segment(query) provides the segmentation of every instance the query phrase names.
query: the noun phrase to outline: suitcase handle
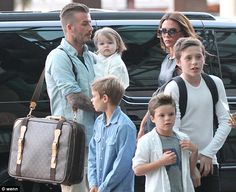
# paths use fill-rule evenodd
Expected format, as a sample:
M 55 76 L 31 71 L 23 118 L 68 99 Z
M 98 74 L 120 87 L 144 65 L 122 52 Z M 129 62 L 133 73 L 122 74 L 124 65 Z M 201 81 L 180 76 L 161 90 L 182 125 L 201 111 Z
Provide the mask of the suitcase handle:
M 57 121 L 64 120 L 66 119 L 62 116 L 46 116 L 46 119 L 55 120 L 59 120 Z

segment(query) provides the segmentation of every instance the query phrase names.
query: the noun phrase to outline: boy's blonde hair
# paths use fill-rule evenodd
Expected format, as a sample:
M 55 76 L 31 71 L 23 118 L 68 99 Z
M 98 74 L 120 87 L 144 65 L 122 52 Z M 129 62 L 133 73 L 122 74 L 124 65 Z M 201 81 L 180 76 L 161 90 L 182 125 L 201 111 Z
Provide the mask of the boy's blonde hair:
M 175 58 L 178 60 L 180 60 L 181 54 L 181 52 L 185 50 L 187 48 L 191 46 L 196 46 L 201 48 L 203 56 L 205 57 L 206 53 L 205 48 L 201 41 L 195 38 L 189 37 L 187 38 L 182 38 L 178 39 L 174 46 L 174 50 Z
M 127 49 L 120 35 L 113 29 L 109 27 L 105 27 L 103 28 L 102 28 L 96 31 L 94 35 L 94 38 L 93 38 L 95 46 L 97 47 L 98 39 L 100 35 L 102 35 L 109 39 L 109 40 L 113 40 L 112 37 L 115 39 L 117 46 L 117 53 L 122 54 L 123 51 L 127 50 Z
M 175 102 L 171 96 L 169 95 L 165 95 L 164 93 L 160 93 L 152 97 L 150 101 L 149 100 L 148 109 L 150 115 L 153 116 L 155 115 L 155 109 L 156 109 L 161 106 L 166 105 L 172 105 L 170 106 L 174 107 L 174 108 L 176 112 L 176 106 Z
M 106 76 L 108 77 L 100 78 L 96 80 L 92 83 L 92 89 L 98 92 L 100 96 L 100 98 L 105 94 L 107 95 L 109 99 L 111 104 L 115 106 L 118 106 L 123 96 L 125 91 L 124 88 L 118 79 L 114 76 Z

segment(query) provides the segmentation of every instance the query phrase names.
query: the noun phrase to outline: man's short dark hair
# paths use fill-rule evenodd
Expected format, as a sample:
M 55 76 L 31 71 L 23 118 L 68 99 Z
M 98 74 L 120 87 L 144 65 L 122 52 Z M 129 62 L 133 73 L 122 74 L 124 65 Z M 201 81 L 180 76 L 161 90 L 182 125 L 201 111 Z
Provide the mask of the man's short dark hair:
M 61 11 L 60 14 L 60 18 L 63 30 L 65 33 L 65 29 L 67 24 L 72 22 L 74 18 L 74 13 L 80 12 L 85 13 L 89 13 L 89 9 L 86 5 L 79 3 L 71 3 L 67 4 Z

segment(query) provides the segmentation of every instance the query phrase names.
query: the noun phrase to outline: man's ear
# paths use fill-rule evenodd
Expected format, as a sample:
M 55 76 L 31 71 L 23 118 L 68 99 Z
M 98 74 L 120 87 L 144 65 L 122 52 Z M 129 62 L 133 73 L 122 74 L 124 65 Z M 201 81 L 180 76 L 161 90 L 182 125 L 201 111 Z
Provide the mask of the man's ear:
M 66 25 L 66 31 L 71 32 L 73 27 L 73 25 L 69 23 Z

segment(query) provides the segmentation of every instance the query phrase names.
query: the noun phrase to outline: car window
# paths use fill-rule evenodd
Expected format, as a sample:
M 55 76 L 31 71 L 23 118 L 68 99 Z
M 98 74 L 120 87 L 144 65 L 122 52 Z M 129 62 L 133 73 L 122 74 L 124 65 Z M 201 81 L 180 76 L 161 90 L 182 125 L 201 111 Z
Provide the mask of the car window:
M 227 96 L 235 96 L 236 90 L 236 41 L 236 30 L 231 29 L 233 30 L 218 30 L 215 35 L 218 47 L 220 58 L 221 68 L 223 81 L 226 89 Z
M 6 86 L 11 87 L 15 90 L 17 90 L 20 97 L 19 100 L 29 100 L 33 92 L 34 87 L 44 66 L 45 60 L 48 53 L 60 43 L 63 33 L 60 27 L 56 28 L 46 28 L 28 29 L 12 31 L 6 31 L 0 32 L 0 37 L 1 43 L 0 48 L 0 89 L 5 90 Z M 112 26 L 121 36 L 127 46 L 127 50 L 123 53 L 122 57 L 127 67 L 130 78 L 130 85 L 126 92 L 128 96 L 138 97 L 147 96 L 151 96 L 153 92 L 157 89 L 157 80 L 159 75 L 161 64 L 166 54 L 160 47 L 160 42 L 156 35 L 157 26 L 130 25 L 126 26 Z M 235 71 L 236 73 L 236 49 L 233 48 L 236 44 L 236 31 L 220 31 L 206 30 L 196 29 L 197 33 L 201 36 L 206 49 L 211 55 L 207 57 L 205 70 L 207 73 L 216 75 L 220 77 L 222 75 L 228 96 L 234 95 L 236 84 Z M 92 51 L 96 51 L 92 42 L 88 44 Z M 221 68 L 220 69 L 218 54 L 220 55 Z M 216 47 L 216 42 L 218 46 L 218 51 Z
M 35 86 L 44 67 L 46 57 L 50 51 L 60 43 L 61 37 L 64 35 L 60 29 L 56 30 L 43 29 L 23 29 L 25 30 L 5 31 L 0 32 L 0 93 L 9 93 L 0 95 L 0 102 L 7 101 L 29 101 L 33 93 Z M 46 91 L 41 95 L 41 99 L 47 99 Z

